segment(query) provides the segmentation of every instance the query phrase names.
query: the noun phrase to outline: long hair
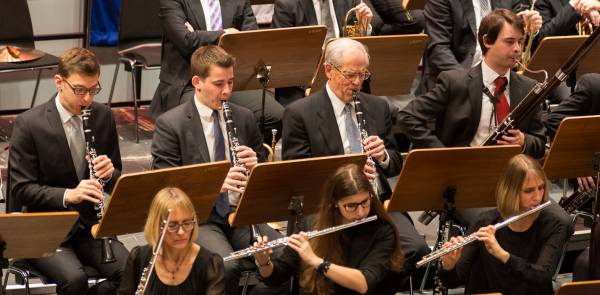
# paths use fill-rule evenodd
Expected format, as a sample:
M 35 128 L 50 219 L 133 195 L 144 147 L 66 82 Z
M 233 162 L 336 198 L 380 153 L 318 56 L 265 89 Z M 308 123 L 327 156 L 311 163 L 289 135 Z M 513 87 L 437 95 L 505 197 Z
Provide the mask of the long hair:
M 149 245 L 154 249 L 157 245 L 161 234 L 161 225 L 163 220 L 166 220 L 168 214 L 168 210 L 179 208 L 191 213 L 196 221 L 190 237 L 190 241 L 196 241 L 199 234 L 198 222 L 194 206 L 185 192 L 178 188 L 174 187 L 167 187 L 162 189 L 156 194 L 151 203 L 144 229 L 144 236 Z
M 548 199 L 548 182 L 542 168 L 536 160 L 524 154 L 518 154 L 510 159 L 508 164 L 497 184 L 496 191 L 496 198 L 497 208 L 503 218 L 506 218 L 516 214 L 520 213 L 520 198 L 523 184 L 526 180 L 528 173 L 532 173 L 544 181 L 545 185 L 544 195 L 542 203 Z
M 371 184 L 359 165 L 351 164 L 338 168 L 334 174 L 328 180 L 320 204 L 316 219 L 314 230 L 320 230 L 342 224 L 342 217 L 336 205 L 337 201 L 349 196 L 364 192 L 368 192 L 371 197 L 370 209 L 369 216 L 377 215 L 379 219 L 386 221 L 394 229 L 395 241 L 395 247 L 394 252 L 389 261 L 390 269 L 397 271 L 401 270 L 404 258 L 399 243 L 399 235 L 394 224 L 375 194 Z M 321 257 L 325 257 L 332 263 L 339 265 L 346 265 L 342 258 L 341 239 L 341 233 L 340 231 L 314 238 L 309 241 L 315 254 Z M 310 266 L 303 263 L 300 269 L 301 273 L 300 286 L 311 293 L 320 294 L 334 294 L 334 285 L 332 281 L 317 272 Z

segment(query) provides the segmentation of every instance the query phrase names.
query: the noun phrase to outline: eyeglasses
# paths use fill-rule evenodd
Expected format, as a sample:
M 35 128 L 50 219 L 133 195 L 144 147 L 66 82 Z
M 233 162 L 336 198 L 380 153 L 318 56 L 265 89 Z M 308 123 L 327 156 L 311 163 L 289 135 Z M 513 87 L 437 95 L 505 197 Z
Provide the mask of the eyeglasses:
M 362 81 L 367 80 L 371 75 L 371 73 L 367 70 L 366 70 L 362 73 L 355 73 L 345 72 L 341 70 L 336 66 L 332 64 L 333 68 L 339 72 L 344 78 L 350 81 L 355 81 L 358 77 L 359 81 Z
M 371 195 L 370 197 L 361 202 L 355 203 L 350 203 L 341 205 L 346 211 L 351 213 L 356 211 L 358 208 L 358 206 L 362 206 L 360 207 L 365 208 L 371 207 L 370 206 Z
M 196 221 L 192 219 L 193 220 L 188 220 L 184 221 L 181 223 L 169 223 L 167 227 L 167 231 L 173 233 L 178 232 L 181 227 L 186 232 L 187 232 L 191 231 L 194 227 L 196 223 Z
M 93 95 L 97 95 L 103 89 L 101 88 L 99 80 L 97 86 L 92 88 L 88 88 L 81 86 L 72 86 L 66 79 L 62 79 L 72 90 L 75 95 L 79 95 L 82 96 L 88 93 L 93 96 Z

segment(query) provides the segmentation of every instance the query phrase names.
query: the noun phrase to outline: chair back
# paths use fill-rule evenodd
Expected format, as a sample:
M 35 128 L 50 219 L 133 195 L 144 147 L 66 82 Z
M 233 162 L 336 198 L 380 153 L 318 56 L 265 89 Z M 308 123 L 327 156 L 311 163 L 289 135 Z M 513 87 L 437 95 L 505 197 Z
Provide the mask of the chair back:
M 26 47 L 34 47 L 33 42 L 33 31 L 29 8 L 28 5 L 28 1 L 22 0 L 1 0 L 2 9 L 0 11 L 0 45 L 4 44 L 8 44 Z
M 141 40 L 154 39 L 160 40 L 162 37 L 162 32 L 160 20 L 158 15 L 159 11 L 159 0 L 122 0 L 121 3 L 119 37 L 119 44 L 127 42 L 133 42 Z

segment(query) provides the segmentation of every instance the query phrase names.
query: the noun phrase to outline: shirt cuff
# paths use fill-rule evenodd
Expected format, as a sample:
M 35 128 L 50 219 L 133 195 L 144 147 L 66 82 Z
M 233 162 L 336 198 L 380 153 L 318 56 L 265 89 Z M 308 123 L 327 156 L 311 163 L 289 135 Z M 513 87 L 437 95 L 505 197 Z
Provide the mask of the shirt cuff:
M 71 191 L 73 190 L 71 189 L 65 189 L 65 192 L 63 194 L 63 198 L 62 203 L 64 208 L 67 208 L 66 199 L 67 194 Z
M 384 150 L 384 161 L 380 162 L 380 165 L 382 169 L 387 169 L 389 165 L 390 159 L 389 155 L 387 151 L 388 150 Z

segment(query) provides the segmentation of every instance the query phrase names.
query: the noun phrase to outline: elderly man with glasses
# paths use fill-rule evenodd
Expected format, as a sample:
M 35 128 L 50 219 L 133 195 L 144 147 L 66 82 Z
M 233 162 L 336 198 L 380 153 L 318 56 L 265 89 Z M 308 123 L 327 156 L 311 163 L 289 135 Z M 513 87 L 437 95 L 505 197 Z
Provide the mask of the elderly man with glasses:
M 285 110 L 283 120 L 283 144 L 282 155 L 284 160 L 365 152 L 371 158 L 365 166 L 364 172 L 376 185 L 380 199 L 384 201 L 392 195 L 386 177 L 392 177 L 399 174 L 403 162 L 392 132 L 392 115 L 388 103 L 382 98 L 359 92 L 363 81 L 371 76 L 368 71 L 369 57 L 366 47 L 362 43 L 346 38 L 342 38 L 331 42 L 327 46 L 324 66 L 327 82 L 323 88 L 314 94 L 290 104 Z M 403 251 L 407 259 L 407 267 L 411 268 L 418 259 L 429 251 L 424 239 L 418 234 L 406 214 L 391 214 L 400 233 Z M 354 96 L 356 95 L 362 109 L 367 138 L 362 139 L 358 130 Z

